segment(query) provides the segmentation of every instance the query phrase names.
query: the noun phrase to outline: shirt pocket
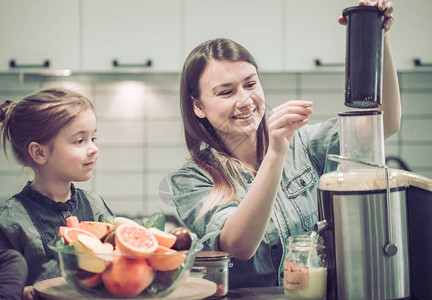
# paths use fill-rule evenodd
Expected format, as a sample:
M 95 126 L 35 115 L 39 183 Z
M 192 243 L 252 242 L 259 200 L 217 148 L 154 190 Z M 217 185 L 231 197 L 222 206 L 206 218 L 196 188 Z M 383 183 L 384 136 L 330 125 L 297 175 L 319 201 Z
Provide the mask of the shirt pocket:
M 287 183 L 283 186 L 283 190 L 287 196 L 288 200 L 291 202 L 299 217 L 302 227 L 306 232 L 311 230 L 317 221 L 317 211 L 316 196 L 314 196 L 314 191 L 316 194 L 316 176 L 311 167 L 307 166 L 302 169 L 292 178 L 288 179 Z
M 312 171 L 311 167 L 307 166 L 301 170 L 294 178 L 290 179 L 287 183 L 283 188 L 284 191 L 287 195 L 290 200 L 296 198 L 307 190 L 314 186 L 316 182 L 315 175 Z

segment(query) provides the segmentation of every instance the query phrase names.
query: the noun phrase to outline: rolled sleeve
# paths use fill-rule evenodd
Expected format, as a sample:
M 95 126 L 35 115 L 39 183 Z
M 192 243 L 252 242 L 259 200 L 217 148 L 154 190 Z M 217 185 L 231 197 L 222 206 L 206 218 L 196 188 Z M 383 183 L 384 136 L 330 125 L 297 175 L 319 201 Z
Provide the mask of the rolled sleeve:
M 183 167 L 177 172 L 171 175 L 172 199 L 176 207 L 177 213 L 187 227 L 195 233 L 201 238 L 208 234 L 213 233 L 209 239 L 204 242 L 204 248 L 208 250 L 219 250 L 218 242 L 220 233 L 227 219 L 238 205 L 238 201 L 217 205 L 213 207 L 200 218 L 198 216 L 203 206 L 208 199 L 213 189 L 213 182 L 207 173 L 196 167 L 190 165 L 187 167 Z
M 218 232 L 220 233 L 216 236 L 211 236 L 206 242 L 210 250 L 218 251 L 220 250 L 219 245 L 219 237 L 223 227 L 225 223 L 228 218 L 234 211 L 238 204 L 237 202 L 234 202 L 227 207 L 221 209 L 213 215 L 213 216 L 206 229 L 206 234 L 209 234 L 213 232 Z

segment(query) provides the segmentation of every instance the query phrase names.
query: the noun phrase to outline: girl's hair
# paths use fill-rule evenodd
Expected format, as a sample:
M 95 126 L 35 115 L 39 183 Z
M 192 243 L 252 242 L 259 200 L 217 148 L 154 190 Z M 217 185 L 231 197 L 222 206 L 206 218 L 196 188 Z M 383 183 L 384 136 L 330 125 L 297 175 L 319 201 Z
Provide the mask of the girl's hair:
M 207 65 L 210 60 L 235 62 L 240 61 L 248 62 L 253 65 L 258 69 L 255 61 L 252 56 L 244 47 L 233 41 L 228 39 L 216 39 L 207 41 L 197 46 L 187 57 L 182 71 L 181 78 L 180 92 L 181 110 L 183 120 L 186 143 L 189 152 L 193 160 L 211 176 L 213 180 L 213 189 L 209 198 L 201 210 L 199 216 L 201 216 L 207 211 L 219 203 L 227 203 L 236 200 L 236 187 L 237 183 L 240 179 L 239 172 L 243 168 L 240 162 L 233 158 L 230 152 L 226 147 L 209 121 L 205 118 L 199 118 L 194 114 L 193 99 L 200 99 L 200 90 L 199 81 Z M 256 151 L 258 166 L 261 164 L 268 147 L 268 134 L 265 116 L 261 122 L 257 131 L 257 147 Z M 213 149 L 220 155 L 214 155 Z
M 36 142 L 43 145 L 48 144 L 57 135 L 60 130 L 74 120 L 79 113 L 88 108 L 94 111 L 92 103 L 84 96 L 76 92 L 61 88 L 51 88 L 41 90 L 30 95 L 18 102 L 7 100 L 0 107 L 0 122 L 3 123 L 0 130 L 0 134 L 2 134 L 3 149 L 7 154 L 6 145 L 8 140 L 12 147 L 12 151 L 15 157 L 22 165 L 32 167 L 33 161 L 29 154 L 28 149 L 30 142 Z

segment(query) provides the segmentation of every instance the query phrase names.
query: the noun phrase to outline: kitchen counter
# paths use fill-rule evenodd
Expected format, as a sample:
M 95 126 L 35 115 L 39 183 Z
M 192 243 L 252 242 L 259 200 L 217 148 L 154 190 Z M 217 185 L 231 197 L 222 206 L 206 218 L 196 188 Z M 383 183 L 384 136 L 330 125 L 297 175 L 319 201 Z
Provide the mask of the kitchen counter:
M 254 288 L 244 288 L 234 289 L 230 290 L 228 294 L 224 298 L 218 298 L 222 300 L 229 299 L 253 299 L 251 300 L 258 299 L 270 299 L 274 300 L 285 299 L 284 295 L 284 291 L 283 287 L 258 287 Z

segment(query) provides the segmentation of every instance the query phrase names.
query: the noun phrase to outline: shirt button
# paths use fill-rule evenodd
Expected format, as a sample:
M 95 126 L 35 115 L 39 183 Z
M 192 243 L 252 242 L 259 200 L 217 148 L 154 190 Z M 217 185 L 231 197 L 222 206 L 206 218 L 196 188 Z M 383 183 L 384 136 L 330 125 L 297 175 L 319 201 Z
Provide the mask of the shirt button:
M 278 247 L 277 243 L 276 245 L 275 243 L 274 246 L 273 244 L 271 248 L 273 249 L 277 249 Z
M 305 187 L 306 186 L 306 182 L 302 179 L 299 180 L 299 181 L 302 186 Z

